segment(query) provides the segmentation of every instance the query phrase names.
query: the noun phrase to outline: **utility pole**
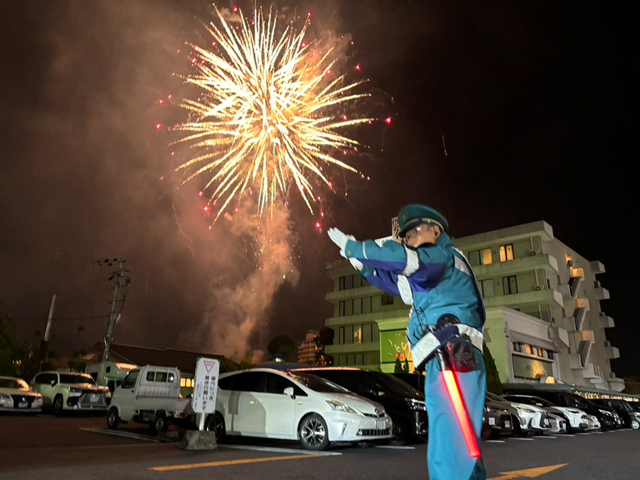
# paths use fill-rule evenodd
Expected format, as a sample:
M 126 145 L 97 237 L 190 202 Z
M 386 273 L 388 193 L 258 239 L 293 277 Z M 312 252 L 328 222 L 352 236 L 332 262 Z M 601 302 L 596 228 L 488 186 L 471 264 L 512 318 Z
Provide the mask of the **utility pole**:
M 43 339 L 41 343 L 39 352 L 40 362 L 41 366 L 44 361 L 45 361 L 47 356 L 50 336 L 51 330 L 52 319 L 55 305 L 56 298 L 56 294 L 53 294 L 50 305 L 47 322 Z
M 111 260 L 107 259 L 103 261 L 97 261 L 100 266 L 104 265 L 113 266 L 116 262 L 118 265 L 118 270 L 112 273 L 109 278 L 109 282 L 115 278 L 115 283 L 114 294 L 111 305 L 111 309 L 109 317 L 109 321 L 106 334 L 104 338 L 104 349 L 102 357 L 102 361 L 105 362 L 110 359 L 110 349 L 112 338 L 113 329 L 120 317 L 120 315 L 116 315 L 116 310 L 118 302 L 124 302 L 126 295 L 125 293 L 121 301 L 118 296 L 121 287 L 127 287 L 130 283 L 131 278 L 126 278 L 130 272 L 124 269 L 123 265 L 127 260 L 118 258 Z M 123 285 L 120 281 L 126 279 Z

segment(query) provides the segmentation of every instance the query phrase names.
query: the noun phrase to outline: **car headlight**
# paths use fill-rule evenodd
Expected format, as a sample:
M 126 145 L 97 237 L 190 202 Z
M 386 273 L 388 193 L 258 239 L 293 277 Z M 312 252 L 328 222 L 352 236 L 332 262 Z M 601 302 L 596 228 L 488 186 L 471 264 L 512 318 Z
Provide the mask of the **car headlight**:
M 425 401 L 419 400 L 412 398 L 404 398 L 407 403 L 410 409 L 415 410 L 426 411 L 426 406 Z
M 69 387 L 69 392 L 72 393 L 77 394 L 81 394 L 82 392 L 82 390 L 78 388 L 75 388 L 71 387 L 70 389 Z
M 598 408 L 599 412 L 600 412 L 608 416 L 613 416 L 613 415 L 610 411 L 599 409 Z
M 524 413 L 528 413 L 531 414 L 536 413 L 536 411 L 532 409 L 524 407 L 516 407 L 517 409 L 518 410 Z
M 0 394 L 0 403 L 13 403 L 13 401 L 10 395 L 4 394 Z
M 359 414 L 359 412 L 354 409 L 350 406 L 341 402 L 334 400 L 326 400 L 327 404 L 328 403 L 332 410 L 355 414 Z

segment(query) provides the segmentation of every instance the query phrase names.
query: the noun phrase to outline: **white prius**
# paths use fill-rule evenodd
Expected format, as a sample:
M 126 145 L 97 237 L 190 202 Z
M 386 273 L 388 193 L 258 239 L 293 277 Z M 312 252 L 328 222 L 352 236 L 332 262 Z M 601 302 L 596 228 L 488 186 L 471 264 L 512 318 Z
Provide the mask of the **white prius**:
M 304 448 L 312 450 L 324 450 L 332 442 L 360 442 L 387 439 L 392 437 L 392 422 L 382 406 L 312 374 L 284 372 L 265 368 L 258 368 L 245 371 L 220 374 L 216 404 L 216 413 L 207 418 L 207 429 L 216 431 L 219 440 L 225 435 L 232 435 L 299 440 Z

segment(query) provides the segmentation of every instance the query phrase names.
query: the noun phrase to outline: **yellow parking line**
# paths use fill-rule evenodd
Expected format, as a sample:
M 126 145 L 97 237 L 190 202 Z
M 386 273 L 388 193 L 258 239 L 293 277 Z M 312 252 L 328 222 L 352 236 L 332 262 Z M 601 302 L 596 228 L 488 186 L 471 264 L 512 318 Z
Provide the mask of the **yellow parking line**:
M 177 465 L 158 467 L 151 467 L 150 470 L 157 471 L 169 471 L 189 469 L 209 467 L 226 466 L 230 465 L 243 464 L 262 462 L 284 460 L 289 460 L 305 458 L 320 457 L 327 457 L 324 455 L 309 454 L 307 455 L 295 455 L 276 457 L 259 458 L 235 460 L 192 464 Z

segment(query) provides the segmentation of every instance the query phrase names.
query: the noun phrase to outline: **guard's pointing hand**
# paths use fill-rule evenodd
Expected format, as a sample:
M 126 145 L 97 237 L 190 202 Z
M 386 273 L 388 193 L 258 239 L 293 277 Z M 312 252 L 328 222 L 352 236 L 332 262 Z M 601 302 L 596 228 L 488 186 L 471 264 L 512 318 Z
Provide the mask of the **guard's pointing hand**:
M 328 229 L 328 234 L 331 240 L 340 248 L 341 252 L 344 257 L 344 251 L 347 243 L 350 237 L 348 236 L 338 229 L 333 227 Z

